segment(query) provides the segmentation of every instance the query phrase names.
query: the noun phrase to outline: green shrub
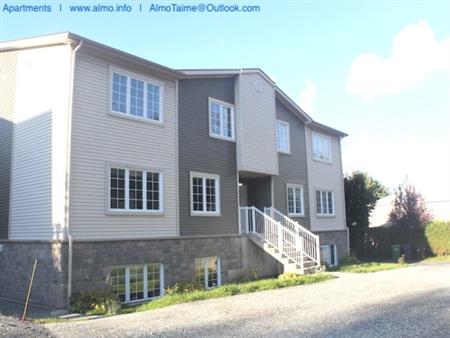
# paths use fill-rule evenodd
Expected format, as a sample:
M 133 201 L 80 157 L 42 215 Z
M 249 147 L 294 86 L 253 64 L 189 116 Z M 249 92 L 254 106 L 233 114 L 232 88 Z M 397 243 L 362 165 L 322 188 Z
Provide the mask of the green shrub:
M 178 294 L 185 293 L 191 293 L 195 291 L 203 290 L 203 288 L 201 285 L 193 283 L 176 283 L 172 286 L 170 286 L 165 289 L 165 294 L 168 295 Z
M 353 256 L 348 256 L 341 258 L 340 264 L 343 265 L 350 265 L 359 264 L 361 263 L 359 259 L 357 257 Z
M 445 222 L 443 221 L 434 221 L 427 226 L 425 231 L 425 235 L 432 254 L 439 256 L 444 255 L 450 255 L 450 221 Z
M 102 314 L 114 315 L 119 313 L 121 306 L 121 304 L 115 295 L 109 292 L 95 290 L 93 291 L 82 291 L 75 294 L 71 297 L 69 309 L 74 312 L 92 315 L 104 315 Z

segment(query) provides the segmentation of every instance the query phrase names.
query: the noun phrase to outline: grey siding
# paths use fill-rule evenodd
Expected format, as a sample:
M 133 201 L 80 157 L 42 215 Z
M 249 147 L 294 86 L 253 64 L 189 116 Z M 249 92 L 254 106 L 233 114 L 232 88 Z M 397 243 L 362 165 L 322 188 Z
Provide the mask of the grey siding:
M 215 235 L 232 234 L 238 232 L 237 173 L 236 164 L 236 143 L 224 140 L 213 138 L 209 136 L 208 98 L 210 97 L 234 104 L 234 79 L 194 79 L 190 80 L 181 80 L 179 84 L 179 193 L 180 215 L 180 236 L 203 235 Z M 195 171 L 220 175 L 220 184 L 221 216 L 190 216 L 190 188 L 189 175 L 190 171 Z
M 0 239 L 8 238 L 9 216 L 10 186 L 11 164 L 12 149 L 13 127 L 13 116 L 15 96 L 16 78 L 17 53 L 4 53 L 0 54 Z
M 305 127 L 304 123 L 277 100 L 276 103 L 276 109 L 277 119 L 289 123 L 290 145 L 290 154 L 278 153 L 279 176 L 273 176 L 274 203 L 274 207 L 283 213 L 287 215 L 287 201 L 286 184 L 289 183 L 303 185 L 304 193 L 303 199 L 305 216 L 298 218 L 291 217 L 305 227 L 310 228 L 309 215 L 309 205 L 307 161 L 305 138 Z

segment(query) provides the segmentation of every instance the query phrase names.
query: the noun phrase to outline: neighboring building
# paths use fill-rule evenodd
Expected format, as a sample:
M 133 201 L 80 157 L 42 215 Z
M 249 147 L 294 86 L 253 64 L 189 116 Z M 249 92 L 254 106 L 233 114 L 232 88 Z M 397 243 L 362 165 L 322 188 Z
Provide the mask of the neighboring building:
M 382 227 L 380 226 L 388 227 L 392 225 L 389 220 L 389 216 L 394 207 L 395 195 L 391 194 L 382 198 L 377 201 L 375 206 L 369 217 L 369 227 Z M 433 199 L 425 198 L 425 205 L 427 209 L 431 214 L 434 220 L 450 221 L 450 199 Z
M 33 303 L 62 308 L 72 294 L 84 290 L 111 288 L 123 302 L 136 302 L 163 295 L 164 288 L 178 282 L 197 282 L 208 288 L 251 275 L 255 269 L 260 277 L 273 276 L 283 271 L 305 272 L 316 269 L 321 261 L 333 265 L 348 252 L 348 235 L 346 227 L 340 141 L 345 134 L 313 121 L 259 69 L 229 70 L 173 70 L 70 33 L 0 43 L 0 298 L 23 299 L 33 259 L 39 259 L 32 299 Z

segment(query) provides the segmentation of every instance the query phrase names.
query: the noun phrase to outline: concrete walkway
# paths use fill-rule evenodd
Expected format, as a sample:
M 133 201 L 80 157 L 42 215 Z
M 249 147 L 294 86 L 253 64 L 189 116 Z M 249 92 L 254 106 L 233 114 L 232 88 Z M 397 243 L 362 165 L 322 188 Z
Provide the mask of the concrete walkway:
M 450 337 L 450 263 L 438 265 L 419 265 L 395 270 L 366 274 L 340 273 L 338 279 L 316 284 L 177 305 L 158 310 L 81 322 L 74 322 L 46 325 L 46 329 L 55 337 L 77 337 L 81 334 L 85 337 L 147 337 L 158 336 L 223 337 L 227 336 L 310 337 Z

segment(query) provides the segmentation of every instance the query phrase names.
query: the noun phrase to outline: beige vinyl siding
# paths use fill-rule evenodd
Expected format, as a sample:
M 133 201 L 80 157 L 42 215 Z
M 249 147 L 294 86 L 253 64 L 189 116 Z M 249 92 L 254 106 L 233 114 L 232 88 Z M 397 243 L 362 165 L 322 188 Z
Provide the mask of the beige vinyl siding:
M 164 123 L 160 124 L 132 120 L 109 114 L 110 108 L 109 95 L 110 68 L 128 71 L 123 65 L 108 63 L 93 55 L 83 54 L 81 49 L 76 63 L 74 93 L 71 156 L 70 217 L 69 221 L 70 231 L 74 239 L 115 239 L 177 236 L 177 176 L 176 91 L 176 82 L 155 78 L 152 74 L 138 73 L 141 77 L 150 77 L 164 83 L 163 105 Z M 125 215 L 112 215 L 108 213 L 109 205 L 109 177 L 108 168 L 111 164 L 139 169 L 156 169 L 163 173 L 163 188 L 164 213 L 160 215 L 139 214 Z
M 248 74 L 240 74 L 236 81 L 236 123 L 237 133 L 236 137 L 237 145 L 237 166 L 239 171 L 247 171 L 272 175 L 278 175 L 278 156 L 276 148 L 275 125 L 276 121 L 275 104 L 275 90 L 273 86 L 264 79 L 261 75 L 254 73 Z M 258 92 L 255 87 L 255 81 L 260 81 L 262 91 Z
M 30 49 L 17 52 L 17 66 L 14 111 L 14 135 L 13 140 L 10 218 L 10 239 L 17 240 L 46 240 L 62 238 L 64 217 L 65 162 L 67 146 L 67 124 L 70 70 L 70 47 L 65 45 L 51 47 Z
M 345 210 L 343 184 L 343 178 L 341 162 L 341 158 L 340 139 L 317 130 L 319 134 L 330 136 L 331 142 L 331 152 L 332 162 L 328 163 L 314 160 L 312 156 L 312 129 L 307 127 L 306 130 L 306 145 L 308 165 L 309 191 L 310 215 L 311 231 L 321 231 L 346 230 L 345 219 Z M 334 192 L 335 216 L 318 216 L 316 212 L 316 190 L 326 191 L 330 191 Z

